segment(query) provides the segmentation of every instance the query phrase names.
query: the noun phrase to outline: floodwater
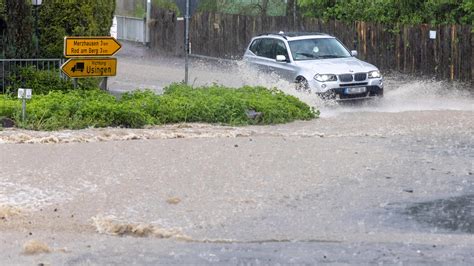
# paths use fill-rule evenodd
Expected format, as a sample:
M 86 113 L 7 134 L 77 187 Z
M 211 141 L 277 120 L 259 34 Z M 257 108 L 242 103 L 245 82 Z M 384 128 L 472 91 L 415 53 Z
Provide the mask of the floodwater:
M 183 124 L 141 129 L 88 129 L 76 131 L 40 132 L 6 129 L 0 132 L 0 261 L 9 264 L 141 264 L 313 264 L 324 263 L 349 264 L 474 264 L 474 239 L 472 234 L 474 195 L 474 112 L 472 90 L 462 85 L 393 75 L 387 78 L 385 96 L 382 100 L 343 105 L 322 102 L 313 96 L 294 92 L 291 85 L 271 76 L 251 75 L 243 66 L 231 62 L 217 63 L 207 60 L 193 60 L 190 77 L 196 85 L 216 82 L 231 86 L 252 85 L 275 86 L 298 97 L 321 110 L 321 118 L 282 125 L 239 127 L 199 124 Z M 119 93 L 137 87 L 154 89 L 158 92 L 169 83 L 181 79 L 183 60 L 150 55 L 139 47 L 127 47 L 119 56 L 119 76 L 110 81 L 112 92 Z

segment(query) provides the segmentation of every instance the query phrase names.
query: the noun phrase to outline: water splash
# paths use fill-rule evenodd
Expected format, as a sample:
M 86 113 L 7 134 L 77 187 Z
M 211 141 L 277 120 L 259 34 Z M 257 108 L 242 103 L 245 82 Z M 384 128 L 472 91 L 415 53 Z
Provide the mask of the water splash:
M 215 62 L 202 61 L 194 62 L 194 67 L 201 71 L 194 72 L 195 85 L 208 85 L 214 83 L 232 87 L 239 87 L 247 85 L 254 86 L 262 86 L 270 88 L 277 88 L 289 95 L 295 96 L 307 104 L 321 111 L 321 117 L 330 117 L 345 113 L 364 112 L 391 112 L 447 110 L 474 111 L 474 95 L 472 85 L 456 82 L 449 82 L 417 78 L 401 74 L 385 76 L 385 96 L 381 99 L 337 103 L 333 101 L 323 101 L 313 93 L 296 91 L 294 83 L 283 79 L 273 73 L 266 73 L 258 72 L 243 61 L 230 62 L 226 61 L 217 61 L 217 65 L 224 66 L 218 69 Z

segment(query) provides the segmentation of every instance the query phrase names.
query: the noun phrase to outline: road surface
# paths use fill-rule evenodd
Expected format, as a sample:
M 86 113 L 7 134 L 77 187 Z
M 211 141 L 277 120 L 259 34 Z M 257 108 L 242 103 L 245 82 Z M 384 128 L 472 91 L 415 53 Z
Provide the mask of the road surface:
M 474 120 L 473 91 L 460 89 L 461 85 L 392 76 L 387 82 L 386 97 L 381 101 L 350 105 L 324 104 L 308 94 L 297 96 L 321 110 L 321 118 L 310 121 L 268 126 L 233 127 L 199 124 L 184 124 L 142 129 L 88 129 L 76 131 L 41 132 L 7 129 L 0 132 L 0 261 L 9 265 L 49 264 L 53 265 L 116 264 L 304 264 L 326 263 L 347 264 L 474 264 L 474 258 Z M 119 55 L 119 77 L 111 80 L 111 91 L 119 93 L 138 87 L 160 90 L 181 75 L 182 60 L 151 55 L 140 47 L 130 47 Z M 290 87 L 272 77 L 249 78 L 238 64 L 194 60 L 191 70 L 196 85 L 217 82 L 235 86 L 246 84 L 274 84 L 290 93 Z

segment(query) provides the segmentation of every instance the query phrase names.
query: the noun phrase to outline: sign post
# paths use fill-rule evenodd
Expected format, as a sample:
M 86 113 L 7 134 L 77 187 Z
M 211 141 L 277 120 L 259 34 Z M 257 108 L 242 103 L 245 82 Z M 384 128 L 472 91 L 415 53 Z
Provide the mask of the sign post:
M 181 13 L 185 14 L 185 69 L 185 84 L 188 84 L 189 78 L 189 58 L 190 49 L 189 26 L 189 22 L 192 16 L 196 10 L 198 6 L 200 1 L 198 0 L 175 0 L 178 7 L 180 9 Z
M 25 121 L 26 115 L 26 100 L 32 98 L 32 89 L 28 89 L 20 88 L 18 90 L 18 98 L 21 99 L 22 99 L 22 121 Z
M 189 45 L 189 27 L 190 11 L 189 0 L 186 0 L 185 27 L 185 50 L 186 48 L 185 55 L 185 84 L 188 85 L 189 77 L 189 50 L 190 52 Z
M 110 58 L 117 53 L 121 48 L 121 45 L 114 37 L 106 36 L 104 37 L 64 37 L 64 56 L 70 58 L 71 58 L 61 66 L 62 71 L 69 77 L 74 79 L 76 86 L 77 82 L 76 78 L 99 77 L 104 78 L 101 88 L 107 91 L 107 77 L 116 76 L 117 70 L 117 58 Z

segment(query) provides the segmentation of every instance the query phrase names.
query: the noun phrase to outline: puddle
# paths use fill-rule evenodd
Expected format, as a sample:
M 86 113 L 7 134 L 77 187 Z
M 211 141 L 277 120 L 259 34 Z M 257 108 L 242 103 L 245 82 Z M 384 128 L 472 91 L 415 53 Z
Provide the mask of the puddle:
M 445 229 L 454 232 L 458 232 L 474 234 L 474 194 L 425 202 L 417 203 L 407 207 L 404 213 L 418 222 L 424 224 L 441 229 Z

